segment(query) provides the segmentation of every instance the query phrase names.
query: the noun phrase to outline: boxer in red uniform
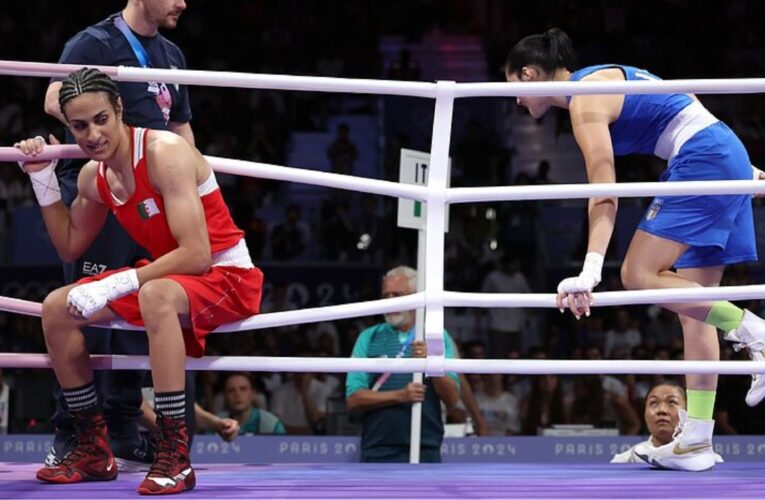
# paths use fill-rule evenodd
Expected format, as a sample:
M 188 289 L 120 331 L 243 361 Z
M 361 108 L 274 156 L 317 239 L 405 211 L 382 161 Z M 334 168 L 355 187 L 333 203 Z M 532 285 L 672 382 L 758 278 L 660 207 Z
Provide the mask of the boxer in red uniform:
M 30 176 L 51 239 L 60 256 L 67 261 L 79 258 L 98 233 L 111 210 L 130 235 L 152 254 L 153 260 L 139 263 L 137 267 L 108 272 L 53 291 L 43 302 L 42 320 L 47 349 L 67 403 L 77 425 L 78 445 L 58 466 L 40 469 L 36 477 L 45 482 L 62 483 L 115 479 L 118 472 L 93 384 L 92 368 L 80 327 L 121 319 L 145 327 L 149 338 L 150 358 L 160 436 L 155 462 L 137 491 L 142 494 L 171 494 L 194 488 L 195 478 L 189 457 L 188 437 L 185 425 L 185 356 L 203 356 L 206 335 L 222 324 L 246 318 L 259 313 L 263 277 L 261 271 L 253 265 L 241 231 L 233 222 L 210 167 L 197 149 L 171 132 L 128 127 L 122 120 L 122 106 L 117 87 L 106 74 L 91 68 L 82 68 L 63 81 L 59 96 L 59 105 L 79 146 L 90 158 L 78 176 L 78 195 L 69 210 L 62 202 L 54 171 L 55 162 L 33 161 L 46 145 L 41 137 L 21 141 L 15 146 L 31 158 L 21 165 Z

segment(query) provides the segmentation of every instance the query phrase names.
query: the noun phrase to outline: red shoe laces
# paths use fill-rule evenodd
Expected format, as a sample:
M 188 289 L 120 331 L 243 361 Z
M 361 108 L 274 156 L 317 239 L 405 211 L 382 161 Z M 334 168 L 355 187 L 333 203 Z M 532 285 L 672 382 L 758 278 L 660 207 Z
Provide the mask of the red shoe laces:
M 163 430 L 162 432 L 163 436 L 159 440 L 157 447 L 157 451 L 155 460 L 151 467 L 148 475 L 171 477 L 175 475 L 174 468 L 180 463 L 187 461 L 186 455 L 182 450 L 187 447 L 186 443 L 179 434 L 178 432 Z
M 97 456 L 101 454 L 100 448 L 96 443 L 96 436 L 83 431 L 81 431 L 79 436 L 77 445 L 70 453 L 65 456 L 61 462 L 61 465 L 70 466 L 79 463 L 84 458 Z

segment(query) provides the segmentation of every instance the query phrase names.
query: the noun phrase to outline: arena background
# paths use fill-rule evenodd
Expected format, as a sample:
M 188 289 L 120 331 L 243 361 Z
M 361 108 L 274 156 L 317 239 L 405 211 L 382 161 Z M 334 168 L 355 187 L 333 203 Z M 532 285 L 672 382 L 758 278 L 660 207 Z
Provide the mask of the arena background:
M 176 30 L 163 34 L 183 48 L 190 69 L 382 79 L 500 81 L 503 56 L 518 38 L 556 25 L 569 33 L 578 49 L 581 65 L 615 62 L 644 67 L 666 78 L 761 77 L 765 71 L 765 40 L 760 24 L 765 6 L 762 2 L 665 0 L 623 2 L 603 0 L 513 2 L 495 1 L 246 1 L 191 1 Z M 396 200 L 309 186 L 221 176 L 227 200 L 267 281 L 263 311 L 276 311 L 378 298 L 380 275 L 391 265 L 416 263 L 416 232 L 396 227 Z M 400 147 L 429 151 L 433 101 L 406 98 L 191 87 L 192 123 L 199 149 L 206 154 L 393 180 L 397 180 Z M 445 289 L 481 292 L 486 278 L 508 255 L 534 292 L 551 292 L 560 278 L 580 269 L 586 226 L 582 201 L 493 203 L 452 206 L 446 245 Z M 509 99 L 459 99 L 452 131 L 452 186 L 584 182 L 583 166 L 564 113 L 551 113 L 542 120 L 532 120 Z M 676 359 L 681 356 L 677 321 L 663 318 L 654 307 L 598 308 L 584 321 L 542 310 L 515 311 L 521 330 L 497 350 L 490 317 L 484 310 L 448 309 L 445 325 L 469 356 L 477 342 L 484 343 L 487 357 L 542 357 L 572 359 L 598 355 L 589 347 L 598 345 L 607 358 Z M 61 270 L 24 177 L 14 165 L 3 164 L 0 176 L 0 295 L 40 301 L 49 290 L 61 284 Z M 31 1 L 7 3 L 0 24 L 0 53 L 4 59 L 56 62 L 65 41 L 79 30 L 122 8 L 123 1 Z M 379 317 L 213 337 L 207 354 L 266 355 L 348 355 L 359 330 Z M 40 133 L 61 133 L 61 126 L 42 111 L 46 79 L 9 77 L 0 79 L 0 136 L 3 145 Z M 3 370 L 2 377 L 11 387 L 8 433 L 49 433 L 52 402 L 48 395 L 53 373 L 45 370 Z M 702 103 L 739 133 L 755 165 L 765 165 L 765 99 L 762 94 L 701 96 Z M 721 377 L 718 410 L 727 411 L 733 429 L 740 434 L 764 434 L 763 406 L 748 410 L 742 403 L 748 377 Z M 619 290 L 618 269 L 634 227 L 650 200 L 629 198 L 621 203 L 617 228 L 607 259 L 603 290 Z M 37 318 L 0 313 L 0 350 L 7 352 L 45 352 Z M 617 159 L 618 180 L 625 182 L 656 180 L 664 164 L 643 156 Z M 341 124 L 346 124 L 358 154 L 354 162 L 331 160 L 327 153 Z M 359 424 L 343 412 L 341 396 L 327 418 L 328 434 L 355 434 Z M 763 283 L 763 264 L 756 263 L 729 268 L 724 284 Z M 213 409 L 220 405 L 218 375 L 199 373 L 199 402 Z M 638 331 L 642 342 L 628 349 L 607 349 L 608 332 Z M 620 377 L 640 412 L 639 389 L 649 377 Z M 0 451 L 0 457 L 19 449 L 37 450 L 26 437 L 13 437 Z M 505 388 L 522 396 L 528 377 L 506 377 Z M 754 201 L 760 243 L 765 235 L 762 202 Z M 278 228 L 293 236 L 287 245 L 274 245 L 272 236 Z M 287 213 L 298 210 L 300 223 L 285 224 Z M 762 314 L 763 301 L 742 304 Z M 539 175 L 542 162 L 549 163 L 549 175 Z M 723 358 L 739 356 L 725 346 Z M 260 377 L 262 391 L 268 392 L 266 377 Z M 593 420 L 596 428 L 610 424 Z

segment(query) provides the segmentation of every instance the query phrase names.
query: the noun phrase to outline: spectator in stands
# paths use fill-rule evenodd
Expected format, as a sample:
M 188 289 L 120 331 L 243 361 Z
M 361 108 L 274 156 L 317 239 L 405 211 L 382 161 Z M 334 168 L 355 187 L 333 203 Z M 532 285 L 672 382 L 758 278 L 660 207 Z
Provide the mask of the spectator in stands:
M 533 180 L 533 184 L 542 185 L 551 184 L 555 183 L 549 176 L 550 169 L 551 167 L 550 162 L 546 160 L 543 160 L 539 162 L 537 169 L 537 173 Z
M 494 373 L 483 375 L 483 383 L 480 390 L 476 390 L 475 397 L 492 435 L 497 436 L 515 435 L 521 433 L 520 412 L 520 405 L 517 399 L 503 388 L 503 374 Z
M 604 318 L 597 311 L 592 316 L 584 318 L 575 325 L 577 332 L 577 344 L 581 349 L 591 345 L 604 346 L 607 332 L 605 327 Z
M 523 344 L 521 337 L 526 334 L 528 325 L 525 310 L 520 308 L 489 308 L 488 312 L 489 318 L 489 328 L 490 352 L 493 357 L 502 358 L 510 349 L 519 349 Z M 521 270 L 520 260 L 515 255 L 505 254 L 500 261 L 500 265 L 489 273 L 485 278 L 482 285 L 482 292 L 489 293 L 530 293 L 531 289 L 526 278 Z
M 563 386 L 562 381 L 558 375 L 550 374 L 532 377 L 532 388 L 528 398 L 522 402 L 523 410 L 523 434 L 533 435 L 538 433 L 540 429 L 544 429 L 556 424 L 567 424 L 570 420 L 569 409 L 564 399 Z
M 610 428 L 617 427 L 622 435 L 636 435 L 640 429 L 640 423 L 638 417 L 629 401 L 626 386 L 613 376 L 591 375 L 574 378 L 574 387 L 573 400 L 571 404 L 571 419 L 573 424 L 589 424 L 597 427 Z M 597 360 L 602 359 L 602 350 L 596 346 L 590 346 L 585 353 L 585 359 Z
M 301 218 L 302 214 L 301 208 L 295 204 L 289 204 L 285 211 L 285 220 L 274 227 L 271 233 L 272 258 L 276 260 L 296 260 L 306 256 L 306 249 L 311 239 L 311 231 L 307 222 Z
M 322 213 L 320 225 L 320 258 L 336 262 L 348 262 L 352 255 L 356 254 L 359 237 L 350 214 L 350 204 L 348 199 L 338 199 L 333 195 L 332 199 L 325 200 L 322 205 Z
M 500 225 L 499 232 L 497 236 L 500 247 L 511 250 L 520 260 L 521 266 L 527 276 L 543 276 L 544 269 L 538 269 L 537 263 L 542 260 L 539 256 L 541 249 L 537 244 L 538 221 L 540 203 L 536 201 L 521 200 L 499 206 L 497 223 Z M 519 172 L 514 179 L 514 186 L 525 186 L 533 184 L 531 177 L 524 172 Z M 540 278 L 536 277 L 538 284 Z
M 460 381 L 464 380 L 469 383 L 469 388 L 463 391 L 461 386 L 461 398 L 467 410 L 470 410 L 469 402 L 465 400 L 465 394 L 469 392 L 468 398 L 472 395 L 475 400 L 474 393 L 479 391 L 483 384 L 482 378 L 480 374 L 460 374 Z M 473 340 L 464 343 L 461 350 L 463 357 L 467 359 L 486 359 L 486 349 L 484 343 L 479 340 Z M 488 427 L 485 426 L 485 421 L 482 416 L 480 420 L 484 420 L 482 430 L 489 432 Z M 477 421 L 475 416 L 470 414 L 475 423 Z
M 640 332 L 634 325 L 628 309 L 621 307 L 616 310 L 616 325 L 607 331 L 604 346 L 605 357 L 609 359 L 623 359 L 627 358 L 633 347 L 642 344 L 642 337 Z
M 410 50 L 405 47 L 401 47 L 398 58 L 392 61 L 387 73 L 387 78 L 393 80 L 405 80 L 416 81 L 420 79 L 421 69 L 417 60 L 413 58 Z
M 380 263 L 384 255 L 385 245 L 389 238 L 387 231 L 387 224 L 383 217 L 379 212 L 378 207 L 377 198 L 373 196 L 365 196 L 362 200 L 361 212 L 359 216 L 354 218 L 353 227 L 358 235 L 356 247 L 360 254 L 360 261 L 367 263 Z
M 484 343 L 479 340 L 471 340 L 463 344 L 464 357 L 468 359 L 486 359 L 486 349 Z
M 643 462 L 639 455 L 647 457 L 647 451 L 667 444 L 672 441 L 674 431 L 684 418 L 679 415 L 684 413 L 687 405 L 685 391 L 677 381 L 665 379 L 659 379 L 646 394 L 644 415 L 645 425 L 649 433 L 648 439 L 613 457 L 610 463 L 639 463 Z M 724 461 L 718 454 L 715 459 L 718 463 Z M 744 393 L 748 388 L 748 379 L 744 389 Z M 743 401 L 742 397 L 735 401 Z
M 288 434 L 325 434 L 326 402 L 339 386 L 339 381 L 334 377 L 329 377 L 324 380 L 319 379 L 314 373 L 285 373 L 282 384 L 275 389 L 272 395 L 270 409 L 283 423 Z M 316 354 L 303 352 L 302 355 L 307 356 Z
M 363 412 L 361 462 L 408 462 L 410 442 L 411 403 L 422 403 L 422 430 L 420 456 L 421 462 L 441 462 L 440 450 L 444 429 L 441 413 L 441 401 L 448 406 L 456 403 L 459 398 L 459 380 L 457 374 L 450 372 L 444 375 L 426 378 L 424 384 L 413 382 L 410 374 L 382 374 L 350 372 L 346 380 L 347 409 L 351 412 Z M 415 311 L 405 311 L 385 314 L 385 322 L 370 327 L 361 332 L 353 348 L 352 357 L 360 358 L 399 357 L 427 357 L 427 347 L 425 341 L 415 341 Z M 382 284 L 382 298 L 388 298 L 409 295 L 416 291 L 417 272 L 403 265 L 387 271 Z M 453 358 L 456 350 L 452 338 L 444 331 L 444 351 L 446 357 Z
M 485 419 L 476 399 L 472 384 L 468 379 L 468 375 L 464 373 L 459 374 L 460 394 L 460 400 L 453 405 L 446 406 L 446 423 L 467 423 L 469 417 L 472 425 L 473 434 L 480 436 L 487 436 L 491 435 L 491 431 Z M 481 341 L 472 341 L 464 344 L 460 352 L 465 352 L 466 347 L 470 349 L 474 359 L 478 359 L 485 358 Z M 480 380 L 481 376 L 473 373 L 473 380 Z
M 227 377 L 224 383 L 224 399 L 227 412 L 218 416 L 225 418 L 231 418 L 239 423 L 239 435 L 248 434 L 285 434 L 286 430 L 279 418 L 267 411 L 259 409 L 255 404 L 257 396 L 257 391 L 249 374 L 242 372 L 234 372 Z
M 490 186 L 499 184 L 499 175 L 494 155 L 499 148 L 494 136 L 485 130 L 478 119 L 470 119 L 467 123 L 462 139 L 456 144 L 455 155 L 455 163 L 461 173 L 461 180 L 460 184 L 468 186 Z
M 358 150 L 356 146 L 350 139 L 350 129 L 347 123 L 342 123 L 337 126 L 337 135 L 327 149 L 327 156 L 330 161 L 332 172 L 340 174 L 353 175 L 355 164 L 358 158 Z
M 10 387 L 7 379 L 3 377 L 3 371 L 0 367 L 0 434 L 7 434 L 9 429 L 10 415 Z
M 643 337 L 647 348 L 652 349 L 657 347 L 674 348 L 681 347 L 683 339 L 681 325 L 678 316 L 667 309 L 656 307 L 655 313 L 648 322 Z M 649 316 L 651 316 L 651 309 L 649 309 Z
M 220 436 L 220 438 L 227 442 L 233 441 L 239 433 L 240 427 L 239 422 L 231 418 L 225 417 L 220 417 L 208 411 L 195 401 L 194 408 L 195 429 L 210 432 L 214 432 Z M 148 432 L 143 434 L 151 444 L 152 447 L 157 445 L 151 438 L 152 435 L 156 435 L 159 431 L 157 424 L 157 417 L 154 408 L 150 402 L 154 401 L 154 392 L 152 388 L 144 388 L 143 392 L 144 396 L 141 405 L 142 414 L 139 419 L 140 428 Z M 121 470 L 141 470 L 140 464 L 132 464 L 129 462 L 122 460 L 117 463 Z

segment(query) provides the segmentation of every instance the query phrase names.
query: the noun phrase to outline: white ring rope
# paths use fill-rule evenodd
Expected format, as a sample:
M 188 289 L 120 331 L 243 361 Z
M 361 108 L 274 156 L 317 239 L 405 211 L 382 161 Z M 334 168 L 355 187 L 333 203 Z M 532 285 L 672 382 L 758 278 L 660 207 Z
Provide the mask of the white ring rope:
M 508 83 L 462 83 L 458 85 L 455 98 L 480 97 L 546 96 L 592 95 L 603 94 L 655 94 L 678 93 L 713 94 L 740 94 L 765 92 L 765 78 L 741 78 L 737 79 L 683 79 L 669 80 L 617 81 L 536 82 Z
M 573 199 L 614 196 L 622 198 L 687 195 L 708 195 L 715 194 L 724 195 L 765 193 L 765 182 L 752 180 L 730 180 L 724 181 L 712 180 L 708 181 L 657 182 L 612 183 L 544 185 L 531 185 L 496 187 L 448 188 L 447 193 L 447 202 L 454 203 L 534 200 Z
M 144 68 L 119 66 L 91 66 L 104 72 L 115 80 L 137 82 L 161 81 L 167 84 L 199 85 L 208 86 L 260 89 L 354 93 L 364 93 L 434 98 L 436 94 L 435 83 L 383 80 L 359 79 L 258 74 L 234 72 Z M 82 65 L 76 65 L 0 60 L 0 75 L 55 77 L 64 78 L 73 71 L 79 69 Z
M 235 332 L 375 315 L 425 307 L 425 292 L 420 292 L 406 296 L 281 312 L 263 313 L 241 321 L 229 323 L 213 330 L 217 332 Z M 738 301 L 765 298 L 765 285 L 741 285 L 706 288 L 653 289 L 628 291 L 597 292 L 593 294 L 595 307 L 630 305 L 685 303 L 703 301 L 727 300 Z M 555 295 L 548 293 L 476 293 L 443 291 L 443 307 L 507 308 L 556 308 Z M 0 296 L 0 311 L 41 317 L 41 304 L 36 302 Z M 104 328 L 117 328 L 129 330 L 143 330 L 122 320 L 93 326 Z
M 400 197 L 416 200 L 424 200 L 427 196 L 427 188 L 421 185 L 403 184 L 394 182 L 312 170 L 210 156 L 205 157 L 216 172 L 253 177 L 296 182 L 368 193 Z M 47 160 L 61 158 L 87 158 L 77 145 L 47 145 L 35 159 L 40 160 Z M 29 159 L 15 148 L 8 147 L 0 147 L 0 161 L 15 162 Z
M 543 185 L 454 188 L 445 188 L 447 202 L 452 204 L 478 202 L 566 199 L 584 199 L 594 196 L 639 197 L 718 194 L 725 195 L 765 193 L 765 182 L 752 180 L 713 181 L 653 182 Z M 205 157 L 216 172 L 229 174 L 301 183 L 425 201 L 429 191 L 428 187 L 319 171 L 211 156 Z M 87 158 L 77 145 L 47 145 L 36 158 L 40 160 Z M 0 162 L 15 162 L 29 159 L 13 147 L 0 147 Z
M 285 326 L 382 314 L 414 309 L 425 306 L 425 293 L 416 293 L 411 295 L 361 302 L 302 309 L 301 310 L 266 313 L 253 316 L 244 320 L 228 323 L 217 328 L 213 332 L 234 332 Z M 16 313 L 40 317 L 42 312 L 41 304 L 36 302 L 0 296 L 0 311 Z M 108 323 L 91 325 L 100 328 L 116 328 L 128 330 L 144 330 L 142 328 L 123 321 L 116 321 Z
M 94 66 L 117 80 L 139 82 L 156 81 L 177 84 L 260 89 L 381 94 L 388 95 L 404 95 L 427 98 L 436 98 L 436 83 L 382 80 L 273 75 L 232 72 L 104 66 Z M 736 94 L 765 92 L 765 78 L 743 78 L 739 79 L 696 79 L 611 82 L 534 82 L 512 83 L 456 83 L 454 98 L 480 97 L 549 96 L 591 94 L 654 94 L 669 93 Z M 63 64 L 0 60 L 0 75 L 55 77 L 63 78 L 81 66 Z
M 733 301 L 759 299 L 765 298 L 765 285 L 739 285 L 733 286 L 661 289 L 650 289 L 623 291 L 593 292 L 594 307 L 629 305 L 671 304 L 676 303 L 704 302 L 722 300 L 729 300 Z M 534 308 L 556 308 L 555 294 L 546 293 L 477 293 L 445 291 L 443 295 L 444 306 L 451 307 L 499 308 L 504 307 Z
M 551 360 L 529 359 L 456 359 L 448 358 L 439 363 L 445 370 L 460 373 L 493 373 L 534 375 L 557 374 L 566 375 L 609 374 L 699 374 L 714 373 L 732 375 L 750 375 L 754 373 L 765 373 L 765 362 L 739 361 L 699 361 L 679 360 L 667 361 L 645 360 Z M 219 356 L 210 356 L 201 358 L 187 358 L 186 367 L 191 370 L 250 371 L 275 372 L 323 372 L 332 373 L 365 372 L 380 373 L 384 372 L 401 373 L 427 372 L 432 369 L 430 358 L 344 358 L 318 357 L 314 358 Z M 91 355 L 94 369 L 150 370 L 149 356 L 103 355 Z M 0 366 L 11 368 L 51 368 L 50 357 L 45 354 L 0 353 Z
M 637 197 L 642 196 L 703 194 L 751 194 L 765 191 L 760 181 L 698 181 L 679 183 L 586 184 L 580 185 L 488 187 L 480 188 L 446 188 L 445 178 L 454 98 L 493 96 L 544 96 L 590 94 L 653 94 L 677 92 L 710 93 L 746 93 L 765 92 L 765 79 L 688 80 L 625 82 L 563 82 L 458 84 L 454 82 L 425 83 L 183 70 L 172 70 L 98 66 L 103 72 L 120 81 L 162 81 L 166 83 L 262 89 L 406 95 L 436 99 L 430 177 L 434 182 L 425 187 L 245 161 L 210 157 L 211 166 L 219 172 L 288 181 L 429 201 L 431 206 L 426 213 L 426 291 L 405 297 L 259 315 L 220 327 L 215 331 L 238 331 L 369 315 L 425 307 L 427 312 L 425 329 L 429 347 L 441 343 L 443 328 L 443 307 L 555 307 L 554 294 L 484 294 L 443 291 L 443 216 L 448 203 L 583 198 L 595 196 Z M 738 374 L 765 373 L 765 362 L 656 361 L 486 360 L 445 359 L 439 351 L 426 358 L 377 359 L 238 357 L 188 359 L 188 369 L 337 372 L 362 371 L 423 372 L 437 374 L 445 370 L 470 373 L 569 374 L 614 373 L 705 373 Z M 728 299 L 739 300 L 765 297 L 765 285 L 728 287 L 602 292 L 594 294 L 595 305 L 656 304 Z M 64 77 L 81 66 L 0 60 L 0 74 L 45 77 Z M 125 369 L 149 369 L 148 356 L 93 356 L 96 368 Z M 51 368 L 48 355 L 0 354 L 0 366 Z M 40 316 L 41 304 L 0 296 L 0 310 Z M 39 158 L 83 158 L 83 153 L 75 146 L 49 146 Z M 0 162 L 23 159 L 14 148 L 0 148 Z

